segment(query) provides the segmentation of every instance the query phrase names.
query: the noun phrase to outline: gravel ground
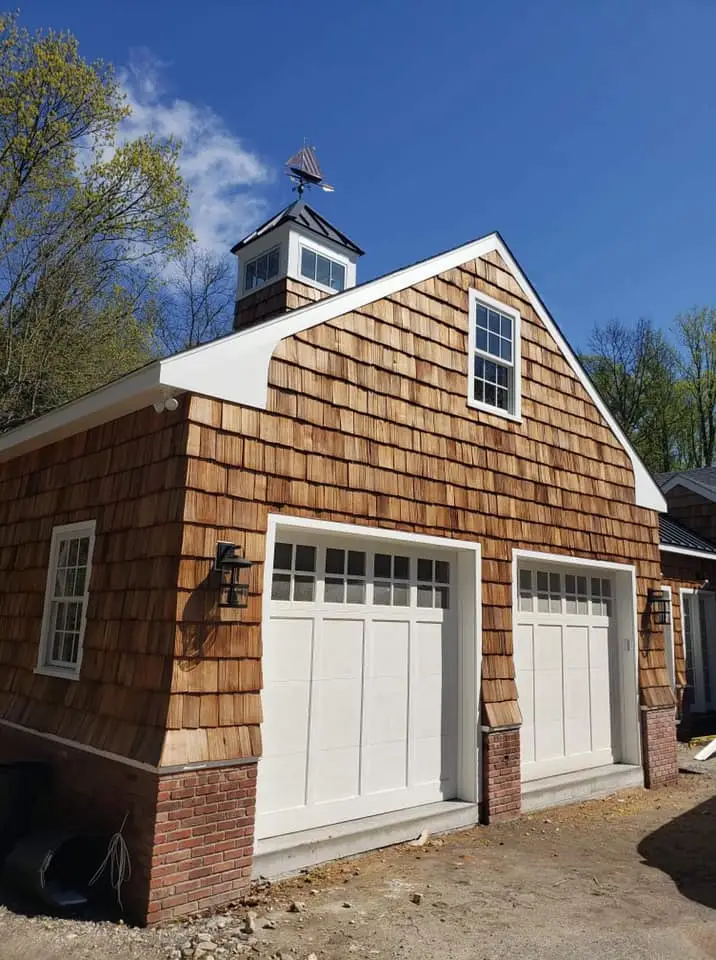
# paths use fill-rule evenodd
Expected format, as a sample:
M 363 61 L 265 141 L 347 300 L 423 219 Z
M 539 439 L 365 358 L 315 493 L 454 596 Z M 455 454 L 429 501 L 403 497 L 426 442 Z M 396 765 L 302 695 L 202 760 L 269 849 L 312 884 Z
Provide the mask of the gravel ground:
M 0 960 L 81 960 L 98 957 L 119 960 L 229 960 L 235 956 L 255 960 L 341 960 L 345 958 L 487 960 L 546 957 L 555 960 L 628 958 L 632 960 L 699 960 L 716 957 L 716 759 L 700 764 L 692 761 L 693 749 L 680 748 L 683 773 L 677 786 L 656 792 L 630 791 L 616 797 L 535 814 L 509 824 L 471 829 L 416 845 L 407 844 L 314 870 L 295 879 L 257 889 L 252 898 L 221 914 L 147 931 L 114 924 L 31 916 L 0 904 Z

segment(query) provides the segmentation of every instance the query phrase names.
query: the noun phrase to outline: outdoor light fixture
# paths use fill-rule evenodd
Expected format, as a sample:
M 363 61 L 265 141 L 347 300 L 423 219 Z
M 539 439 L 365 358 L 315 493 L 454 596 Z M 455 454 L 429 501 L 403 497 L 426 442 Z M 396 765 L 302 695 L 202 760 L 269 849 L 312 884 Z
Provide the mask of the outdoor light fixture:
M 671 623 L 670 606 L 668 599 L 658 590 L 651 588 L 648 592 L 647 601 L 652 616 L 655 622 L 659 624 L 668 625 Z
M 219 605 L 223 607 L 244 608 L 248 606 L 248 574 L 253 563 L 240 555 L 240 547 L 230 542 L 217 541 L 214 570 L 220 573 L 221 580 Z

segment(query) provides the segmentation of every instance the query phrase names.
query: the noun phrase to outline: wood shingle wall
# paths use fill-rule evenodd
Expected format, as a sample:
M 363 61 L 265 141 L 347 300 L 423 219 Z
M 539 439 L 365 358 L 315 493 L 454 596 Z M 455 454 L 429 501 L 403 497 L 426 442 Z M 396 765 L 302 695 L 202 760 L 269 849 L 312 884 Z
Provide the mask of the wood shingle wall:
M 180 603 L 188 606 L 201 585 L 216 538 L 236 541 L 254 563 L 250 604 L 237 623 L 215 622 L 203 648 L 201 672 L 189 681 L 175 669 L 170 719 L 182 728 L 167 741 L 178 744 L 172 762 L 184 752 L 184 740 L 219 760 L 237 749 L 229 719 L 239 709 L 246 717 L 241 749 L 259 750 L 261 622 L 260 599 L 268 512 L 481 541 L 483 548 L 483 699 L 486 724 L 497 727 L 519 722 L 512 652 L 512 549 L 522 548 L 637 565 L 640 617 L 645 607 L 647 589 L 660 583 L 657 514 L 634 505 L 632 464 L 498 255 L 493 254 L 282 341 L 271 362 L 268 410 L 262 411 L 194 396 L 189 403 L 188 466 Z M 467 407 L 468 291 L 472 286 L 521 311 L 522 319 L 522 425 Z M 663 634 L 645 632 L 640 664 L 643 703 L 650 706 L 673 704 L 664 662 Z M 238 669 L 240 677 L 228 683 L 226 671 Z
M 184 493 L 186 426 L 184 410 L 159 415 L 149 408 L 0 465 L 0 719 L 155 765 L 159 760 L 164 738 L 176 629 L 176 584 L 181 542 Z M 53 526 L 91 519 L 97 520 L 81 675 L 77 681 L 35 674 Z

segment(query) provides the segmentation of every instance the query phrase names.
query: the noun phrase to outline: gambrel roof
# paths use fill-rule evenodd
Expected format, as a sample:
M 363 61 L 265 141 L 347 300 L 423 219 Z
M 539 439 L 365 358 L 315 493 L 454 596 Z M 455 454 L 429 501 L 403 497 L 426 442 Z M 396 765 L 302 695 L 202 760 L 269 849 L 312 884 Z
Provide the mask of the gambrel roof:
M 501 237 L 496 232 L 373 280 L 203 345 L 150 364 L 127 376 L 39 418 L 0 437 L 0 459 L 7 459 L 141 408 L 168 396 L 186 391 L 263 409 L 267 406 L 269 366 L 275 349 L 283 339 L 345 314 L 493 252 L 498 253 L 616 438 L 629 457 L 634 471 L 636 505 L 663 513 L 667 505 L 658 486 L 627 439 L 576 356 Z

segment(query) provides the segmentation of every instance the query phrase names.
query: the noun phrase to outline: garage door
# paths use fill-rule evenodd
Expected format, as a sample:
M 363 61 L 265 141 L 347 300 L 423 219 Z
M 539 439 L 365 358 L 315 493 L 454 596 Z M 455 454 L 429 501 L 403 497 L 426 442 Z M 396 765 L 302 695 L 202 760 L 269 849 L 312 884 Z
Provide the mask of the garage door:
M 515 615 L 515 662 L 519 698 L 523 721 L 521 732 L 522 779 L 530 780 L 612 763 L 612 687 L 610 653 L 613 631 L 614 585 L 612 579 L 579 569 L 561 569 L 538 565 L 521 567 L 518 571 L 518 594 Z
M 457 743 L 457 654 L 453 555 L 380 545 L 375 547 L 357 539 L 329 540 L 279 537 L 275 547 L 271 587 L 271 620 L 264 642 L 263 755 L 259 767 L 256 835 L 263 838 L 446 799 L 455 796 Z

